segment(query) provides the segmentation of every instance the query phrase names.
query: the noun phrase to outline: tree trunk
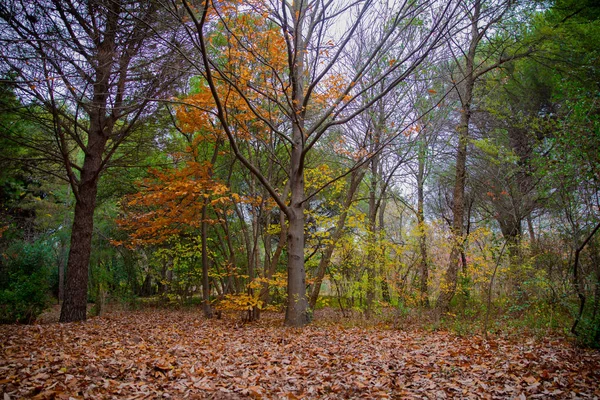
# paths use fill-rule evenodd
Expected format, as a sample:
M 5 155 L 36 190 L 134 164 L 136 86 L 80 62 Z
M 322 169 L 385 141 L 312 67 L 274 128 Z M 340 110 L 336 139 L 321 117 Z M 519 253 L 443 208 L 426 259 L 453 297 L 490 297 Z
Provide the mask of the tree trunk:
M 86 316 L 89 262 L 91 254 L 91 245 L 94 223 L 93 219 L 96 203 L 96 198 L 99 176 L 103 166 L 103 156 L 108 138 L 113 131 L 115 119 L 107 117 L 107 111 L 111 75 L 115 54 L 115 42 L 118 18 L 121 8 L 120 3 L 113 3 L 111 9 L 111 14 L 107 17 L 105 34 L 103 39 L 98 46 L 96 56 L 98 64 L 94 69 L 95 75 L 92 103 L 88 106 L 89 123 L 88 142 L 85 148 L 85 156 L 79 181 L 72 177 L 71 182 L 76 201 L 71 239 L 71 244 L 67 268 L 65 287 L 65 297 L 61 311 L 60 322 L 67 322 L 84 321 Z
M 253 206 L 252 219 L 251 221 L 252 235 L 251 249 L 249 253 L 248 268 L 248 274 L 249 278 L 248 283 L 247 293 L 250 297 L 254 297 L 254 291 L 252 284 L 257 274 L 258 264 L 258 241 L 260 233 L 259 220 L 259 215 L 264 207 L 264 201 L 265 195 L 263 195 L 259 207 Z M 257 304 L 248 311 L 247 321 L 251 322 L 259 319 L 260 315 L 260 310 Z M 250 193 L 256 193 L 254 176 L 251 176 L 250 183 Z
M 103 134 L 104 127 L 109 128 L 101 110 L 91 115 L 90 128 L 87 150 L 84 160 L 79 184 L 73 188 L 76 200 L 71 235 L 71 242 L 66 275 L 64 299 L 61 311 L 60 322 L 73 322 L 86 320 L 87 297 L 89 264 L 91 253 L 91 246 L 94 222 L 93 218 L 96 205 L 96 199 L 99 175 L 102 167 L 102 158 L 108 137 Z
M 140 295 L 143 297 L 147 297 L 152 295 L 152 276 L 148 271 L 145 278 L 140 291 Z
M 290 61 L 290 81 L 292 85 L 292 97 L 293 107 L 291 148 L 289 173 L 290 189 L 290 204 L 286 212 L 289 224 L 288 235 L 288 271 L 287 306 L 285 320 L 285 325 L 299 327 L 307 325 L 310 319 L 308 313 L 308 302 L 306 296 L 306 275 L 304 261 L 304 207 L 305 193 L 304 170 L 304 149 L 305 145 L 304 126 L 304 121 L 306 110 L 303 106 L 304 102 L 305 57 L 306 47 L 303 37 L 303 23 L 306 11 L 305 1 L 292 2 L 294 24 L 293 29 L 293 48 L 294 56 Z
M 466 164 L 468 137 L 468 127 L 470 116 L 470 104 L 463 106 L 461 118 L 461 123 L 459 127 L 459 140 L 456 159 L 456 166 L 455 185 L 453 195 L 452 246 L 448 268 L 446 272 L 437 305 L 437 311 L 439 315 L 447 310 L 454 295 L 456 290 L 459 266 L 461 261 L 461 253 L 463 242 L 464 198 L 466 178 Z M 472 93 L 472 81 L 470 87 Z
M 381 278 L 381 288 L 382 300 L 387 303 L 391 303 L 391 297 L 389 285 L 388 280 L 388 275 L 386 269 L 386 264 L 384 260 L 386 260 L 387 247 L 385 242 L 380 238 L 380 252 L 381 250 L 380 259 L 378 273 Z M 384 232 L 385 226 L 385 212 L 387 205 L 387 200 L 384 199 L 381 203 L 379 211 L 379 219 L 378 232 Z M 384 195 L 382 192 L 382 196 Z
M 201 232 L 202 264 L 202 289 L 203 299 L 202 303 L 204 316 L 207 318 L 211 318 L 213 314 L 210 302 L 210 290 L 209 267 L 208 257 L 207 240 L 207 227 L 208 223 L 206 219 L 207 215 L 208 198 L 205 198 L 202 210 Z
M 86 321 L 88 277 L 88 270 L 91 252 L 91 244 L 93 228 L 93 217 L 95 205 L 95 190 L 88 193 L 79 193 L 88 199 L 76 202 L 72 231 L 70 251 L 68 260 L 63 304 L 61 310 L 60 322 L 65 322 Z
M 376 289 L 375 279 L 376 277 L 378 258 L 377 249 L 379 240 L 379 236 L 377 226 L 377 215 L 379 203 L 377 198 L 380 174 L 380 154 L 376 153 L 370 160 L 370 165 L 371 181 L 369 189 L 368 216 L 368 239 L 367 262 L 366 270 L 367 274 L 366 304 L 365 313 L 366 318 L 370 318 L 373 308 L 373 304 L 375 299 Z M 381 101 L 379 105 L 378 115 L 371 139 L 371 151 L 375 150 L 379 145 L 381 137 L 381 127 L 384 122 L 384 114 Z M 383 189 L 381 189 L 380 197 L 383 197 Z
M 308 304 L 306 296 L 306 277 L 304 261 L 304 243 L 305 239 L 304 232 L 304 181 L 302 161 L 302 132 L 299 126 L 294 125 L 294 143 L 292 147 L 290 180 L 291 202 L 288 212 L 288 234 L 287 238 L 288 250 L 288 293 L 285 325 L 299 327 L 306 325 L 309 321 L 308 310 Z
M 425 158 L 426 156 L 425 145 L 426 147 L 425 138 L 421 138 L 419 145 L 417 184 L 417 195 L 418 199 L 417 210 L 417 219 L 419 227 L 420 270 L 420 301 L 422 306 L 429 307 L 428 286 L 429 273 L 428 269 L 427 240 L 424 213 L 424 188 L 425 166 Z M 424 135 L 423 130 L 421 135 Z
M 583 316 L 586 300 L 584 278 L 579 273 L 579 264 L 580 254 L 587 244 L 600 229 L 600 223 L 595 226 L 595 227 L 588 235 L 581 245 L 576 250 L 573 265 L 573 278 L 574 284 L 579 300 L 579 308 L 578 313 L 572 326 L 571 331 L 574 335 L 578 336 L 577 327 Z
M 305 267 L 304 264 L 304 218 L 302 206 L 293 207 L 293 215 L 289 217 L 288 242 L 288 288 L 287 292 L 288 296 L 285 320 L 285 324 L 289 326 L 300 327 L 306 325 L 309 321 L 307 310 L 308 304 L 306 297 Z
M 471 21 L 471 38 L 465 59 L 463 90 L 458 90 L 461 102 L 461 114 L 459 124 L 457 128 L 458 142 L 456 157 L 455 178 L 452 208 L 453 212 L 452 227 L 452 246 L 448 268 L 446 272 L 436 307 L 436 314 L 439 318 L 448 308 L 455 293 L 457 285 L 458 272 L 461 259 L 461 253 L 464 242 L 463 237 L 465 206 L 466 164 L 469 136 L 469 126 L 471 115 L 471 105 L 475 80 L 474 69 L 477 46 L 481 38 L 478 26 L 481 3 L 476 0 Z
M 377 214 L 376 205 L 377 175 L 378 168 L 377 157 L 376 155 L 371 162 L 371 166 L 372 180 L 369 194 L 368 225 L 368 240 L 367 263 L 366 267 L 367 275 L 366 302 L 365 313 L 366 318 L 370 318 L 373 310 L 373 305 L 375 298 L 375 283 L 376 261 L 377 255 L 375 249 L 377 245 L 378 238 L 376 226 L 376 218 Z

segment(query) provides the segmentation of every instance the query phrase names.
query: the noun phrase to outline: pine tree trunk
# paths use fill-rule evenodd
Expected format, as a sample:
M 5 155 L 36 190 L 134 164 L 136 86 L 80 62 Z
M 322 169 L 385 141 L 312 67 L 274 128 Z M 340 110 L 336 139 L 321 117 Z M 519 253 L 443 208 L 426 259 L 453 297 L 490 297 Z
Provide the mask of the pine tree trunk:
M 466 175 L 466 167 L 467 145 L 468 141 L 467 130 L 468 119 L 466 115 L 468 113 L 463 111 L 459 136 L 459 144 L 457 154 L 455 185 L 453 196 L 452 248 L 449 261 L 448 268 L 446 272 L 437 305 L 439 315 L 447 310 L 454 295 L 457 287 L 458 272 L 461 259 L 461 253 L 463 229 L 464 211 L 464 198 Z
M 481 38 L 478 27 L 480 9 L 481 5 L 479 1 L 475 1 L 474 14 L 471 20 L 471 39 L 468 52 L 465 59 L 464 80 L 459 94 L 461 99 L 461 114 L 459 124 L 457 128 L 458 144 L 456 156 L 455 177 L 452 208 L 453 212 L 452 228 L 452 248 L 447 269 L 436 307 L 437 318 L 449 308 L 450 303 L 455 294 L 463 242 L 465 207 L 466 163 L 469 138 L 469 126 L 471 115 L 471 105 L 475 80 L 474 74 L 476 50 Z
M 86 320 L 87 297 L 89 264 L 91 253 L 92 238 L 94 223 L 93 219 L 96 202 L 98 179 L 106 139 L 100 134 L 90 135 L 88 150 L 84 161 L 80 184 L 77 191 L 70 249 L 67 266 L 64 296 L 60 319 L 61 322 L 73 322 Z

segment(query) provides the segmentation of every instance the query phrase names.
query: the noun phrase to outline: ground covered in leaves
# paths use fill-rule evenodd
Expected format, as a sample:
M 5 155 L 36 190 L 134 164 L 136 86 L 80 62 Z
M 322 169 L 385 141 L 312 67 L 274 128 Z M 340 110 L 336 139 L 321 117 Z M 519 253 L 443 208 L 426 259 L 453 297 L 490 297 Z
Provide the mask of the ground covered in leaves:
M 0 390 L 6 399 L 31 398 L 209 398 L 222 399 L 255 398 L 295 399 L 384 398 L 600 398 L 600 352 L 579 349 L 562 339 L 540 339 L 496 336 L 487 341 L 477 336 L 461 337 L 445 332 L 388 329 L 384 327 L 348 328 L 338 324 L 315 324 L 300 330 L 281 327 L 282 315 L 268 316 L 255 323 L 243 325 L 234 319 L 205 320 L 195 311 L 141 311 L 111 314 L 82 323 L 65 324 L 51 323 L 27 326 L 0 326 Z

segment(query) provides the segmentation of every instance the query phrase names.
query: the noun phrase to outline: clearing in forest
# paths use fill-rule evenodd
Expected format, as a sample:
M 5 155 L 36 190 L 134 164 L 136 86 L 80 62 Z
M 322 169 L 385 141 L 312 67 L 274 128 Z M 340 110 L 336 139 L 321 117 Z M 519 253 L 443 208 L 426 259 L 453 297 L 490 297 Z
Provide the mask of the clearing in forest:
M 226 399 L 249 398 L 305 399 L 374 398 L 600 398 L 600 355 L 599 351 L 578 349 L 563 339 L 495 336 L 486 341 L 480 336 L 461 337 L 447 332 L 405 331 L 382 327 L 348 328 L 336 324 L 326 325 L 317 323 L 302 329 L 281 327 L 282 315 L 269 315 L 257 322 L 243 325 L 234 319 L 204 320 L 198 312 L 153 310 L 113 314 L 89 319 L 84 323 L 0 326 L 0 389 L 5 399 L 34 398 L 205 398 Z

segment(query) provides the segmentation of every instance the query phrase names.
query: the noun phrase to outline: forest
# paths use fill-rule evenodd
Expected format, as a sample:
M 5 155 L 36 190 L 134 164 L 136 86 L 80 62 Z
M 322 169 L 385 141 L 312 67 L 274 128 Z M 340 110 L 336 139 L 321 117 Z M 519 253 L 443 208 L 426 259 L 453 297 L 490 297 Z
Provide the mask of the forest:
M 362 357 L 379 352 L 385 372 L 394 365 L 422 372 L 415 362 L 400 361 L 416 350 L 441 342 L 463 347 L 449 351 L 447 369 L 435 370 L 428 396 L 598 396 L 600 348 L 600 6 L 591 0 L 5 0 L 0 4 L 0 329 L 5 362 L 0 362 L 0 387 L 16 396 L 15 367 L 24 348 L 54 348 L 54 373 L 63 375 L 62 394 L 76 375 L 56 348 L 37 342 L 40 336 L 52 337 L 75 353 L 100 345 L 89 337 L 126 333 L 130 346 L 116 351 L 105 342 L 101 352 L 116 352 L 109 369 L 127 365 L 126 352 L 145 343 L 141 354 L 150 357 L 152 319 L 162 328 L 154 333 L 165 341 L 159 360 L 148 358 L 141 381 L 166 379 L 181 384 L 182 365 L 200 369 L 183 349 L 201 327 L 236 362 L 271 364 L 235 396 L 292 398 L 359 398 L 364 388 L 373 399 L 394 394 L 418 398 L 418 390 L 397 378 L 375 384 Z M 578 379 L 560 374 L 542 363 L 522 375 L 496 367 L 498 374 L 467 376 L 479 392 L 460 392 L 448 377 L 465 370 L 458 353 L 540 360 L 560 348 L 560 362 L 590 350 L 588 364 L 571 367 Z M 330 349 L 345 346 L 361 353 L 365 380 L 334 378 L 324 388 L 301 384 L 327 363 L 286 358 L 286 345 L 303 347 L 332 366 L 349 362 Z M 57 395 L 36 380 L 47 383 L 51 372 L 29 373 L 32 393 L 46 399 Z M 296 366 L 294 380 L 266 390 L 261 379 Z M 116 378 L 75 393 L 83 397 L 107 396 Z M 217 390 L 215 382 L 191 379 L 183 389 Z M 385 348 L 371 349 L 358 337 L 376 335 Z M 532 339 L 532 354 L 515 347 L 521 334 Z M 511 392 L 499 373 L 520 377 Z M 271 342 L 275 364 L 257 348 Z M 403 340 L 406 354 L 394 354 L 394 340 Z M 212 375 L 238 379 L 215 365 Z

